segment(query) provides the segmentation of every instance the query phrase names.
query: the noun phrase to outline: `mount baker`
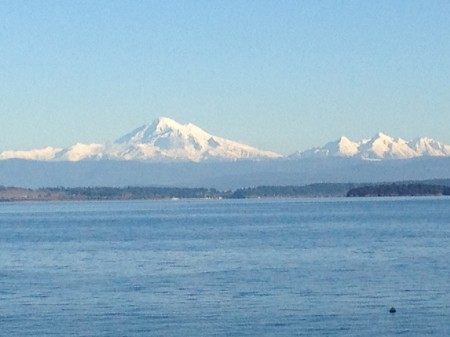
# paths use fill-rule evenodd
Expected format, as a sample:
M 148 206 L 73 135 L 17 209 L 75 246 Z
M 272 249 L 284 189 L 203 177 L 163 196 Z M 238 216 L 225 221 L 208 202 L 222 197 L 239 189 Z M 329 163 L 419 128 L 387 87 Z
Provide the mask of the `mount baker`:
M 62 149 L 50 147 L 28 151 L 8 151 L 0 152 L 0 159 L 22 159 L 48 161 L 72 161 L 109 159 L 114 160 L 126 160 L 177 161 L 189 161 L 198 162 L 206 160 L 233 160 L 250 159 L 255 160 L 282 157 L 274 152 L 260 150 L 254 147 L 212 135 L 192 124 L 180 124 L 171 119 L 162 117 L 150 124 L 141 126 L 110 144 L 86 144 L 78 143 L 68 148 Z
M 20 159 L 49 161 L 115 160 L 162 161 L 184 161 L 199 162 L 207 160 L 225 161 L 274 159 L 284 157 L 274 152 L 261 150 L 254 147 L 212 135 L 192 124 L 181 124 L 169 118 L 158 118 L 152 123 L 140 127 L 109 144 L 85 144 L 79 143 L 64 149 L 49 147 L 27 151 L 6 151 L 0 152 L 0 160 L 11 159 Z M 339 157 L 359 158 L 367 160 L 406 159 L 425 156 L 439 157 L 450 156 L 450 146 L 426 137 L 419 138 L 412 141 L 407 141 L 380 133 L 371 138 L 356 142 L 344 137 L 334 142 L 327 143 L 325 146 L 291 154 L 288 159 Z

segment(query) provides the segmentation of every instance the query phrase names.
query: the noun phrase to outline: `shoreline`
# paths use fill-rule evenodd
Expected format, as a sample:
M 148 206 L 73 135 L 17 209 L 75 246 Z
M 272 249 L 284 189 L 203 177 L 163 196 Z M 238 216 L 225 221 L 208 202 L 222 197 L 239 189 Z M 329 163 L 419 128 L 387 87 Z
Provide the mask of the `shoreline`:
M 317 198 L 350 198 L 403 197 L 429 197 L 450 196 L 450 179 L 443 184 L 433 184 L 429 182 L 405 182 L 364 184 L 360 183 L 321 183 L 298 186 L 262 186 L 242 188 L 231 191 L 221 191 L 211 188 L 161 187 L 130 186 L 126 187 L 76 187 L 72 188 L 64 187 L 42 188 L 35 189 L 15 187 L 0 187 L 0 202 L 34 202 L 73 201 L 91 201 L 168 200 L 215 200 L 238 199 L 294 199 Z

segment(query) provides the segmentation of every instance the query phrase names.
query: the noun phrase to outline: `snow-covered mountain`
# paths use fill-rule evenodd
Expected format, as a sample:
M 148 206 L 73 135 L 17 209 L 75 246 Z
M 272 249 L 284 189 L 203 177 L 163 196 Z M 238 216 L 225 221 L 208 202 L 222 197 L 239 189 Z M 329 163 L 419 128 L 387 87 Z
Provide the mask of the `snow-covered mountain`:
M 159 118 L 149 125 L 143 125 L 130 133 L 118 139 L 114 143 L 108 150 L 109 157 L 114 159 L 137 160 L 155 159 L 162 160 L 185 160 L 197 162 L 205 160 L 226 160 L 259 159 L 277 158 L 282 156 L 273 152 L 260 150 L 251 146 L 243 144 L 212 135 L 192 124 L 180 124 L 173 120 L 168 118 Z
M 155 162 L 166 161 L 184 161 L 199 162 L 207 160 L 214 161 L 259 160 L 281 158 L 282 156 L 273 152 L 261 150 L 254 147 L 212 135 L 192 124 L 180 124 L 170 118 L 157 118 L 153 123 L 144 125 L 121 137 L 112 143 L 100 144 L 86 144 L 78 143 L 64 149 L 49 147 L 27 151 L 6 151 L 0 152 L 0 160 L 13 159 L 21 159 L 43 161 L 66 161 L 73 162 L 86 160 L 151 161 Z M 343 136 L 336 141 L 327 143 L 326 145 L 290 155 L 290 159 L 340 157 L 347 158 L 358 158 L 368 160 L 405 159 L 428 156 L 433 157 L 443 157 L 450 156 L 450 146 L 426 137 L 419 138 L 409 141 L 379 133 L 372 138 L 359 141 L 353 141 Z
M 319 147 L 314 148 L 304 151 L 303 152 L 299 151 L 289 156 L 289 157 L 294 158 L 322 158 L 338 156 L 341 157 L 352 157 L 356 155 L 358 151 L 359 144 L 354 142 L 350 140 L 346 137 L 342 136 L 339 140 L 332 142 L 327 143 L 324 147 L 319 148 Z
M 366 139 L 356 142 L 351 140 L 344 136 L 336 141 L 328 143 L 324 146 L 319 148 L 315 148 L 301 152 L 297 152 L 291 155 L 290 158 L 315 158 L 338 157 L 348 157 L 359 158 L 367 160 L 404 159 L 427 156 L 439 157 L 450 156 L 450 146 L 426 137 L 419 138 L 409 141 L 399 138 L 395 138 L 381 133 L 379 133 L 370 139 Z
M 61 149 L 50 147 L 46 147 L 41 149 L 36 149 L 28 151 L 17 151 L 11 150 L 0 152 L 0 160 L 13 159 L 38 160 L 43 161 L 51 160 L 55 158 L 56 154 L 60 152 Z
M 108 157 L 106 150 L 106 146 L 103 144 L 86 144 L 78 143 L 68 148 L 63 149 L 55 154 L 54 160 L 67 161 L 77 161 L 89 159 L 93 160 L 97 160 L 102 159 Z
M 8 151 L 0 152 L 0 159 L 22 159 L 48 161 L 62 161 L 101 160 L 103 159 L 124 160 L 173 161 L 190 161 L 197 162 L 207 160 L 237 160 L 250 159 L 254 160 L 278 158 L 282 156 L 273 152 L 260 150 L 254 147 L 212 135 L 192 124 L 182 125 L 169 118 L 158 118 L 151 124 L 142 126 L 127 134 L 110 144 L 85 144 L 79 143 L 64 149 L 49 148 L 27 151 Z

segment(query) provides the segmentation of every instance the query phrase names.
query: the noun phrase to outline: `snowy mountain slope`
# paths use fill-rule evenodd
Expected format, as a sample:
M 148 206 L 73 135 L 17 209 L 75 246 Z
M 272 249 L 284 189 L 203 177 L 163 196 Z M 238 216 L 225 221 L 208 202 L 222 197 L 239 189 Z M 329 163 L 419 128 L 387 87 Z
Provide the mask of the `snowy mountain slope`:
M 290 157 L 309 158 L 322 158 L 338 156 L 341 157 L 352 157 L 356 155 L 359 147 L 359 143 L 354 142 L 350 140 L 346 137 L 342 136 L 338 141 L 332 142 L 327 143 L 324 147 L 320 148 L 318 147 L 307 150 L 303 152 L 298 152 Z
M 105 154 L 105 150 L 106 146 L 102 144 L 86 144 L 78 143 L 70 147 L 62 150 L 58 152 L 54 158 L 55 160 L 66 161 L 78 161 L 88 159 L 102 159 Z
M 0 152 L 0 160 L 15 159 L 35 160 L 46 161 L 54 159 L 61 149 L 50 147 L 45 147 L 45 148 L 26 151 L 17 151 L 11 150 Z
M 371 139 L 365 142 L 361 142 L 359 147 L 358 152 L 361 158 L 366 159 L 370 159 L 374 160 L 381 159 L 404 159 L 416 157 L 418 156 L 413 149 L 410 148 L 408 142 L 400 138 L 394 138 L 390 136 L 386 135 L 382 133 L 379 133 Z
M 450 145 L 447 145 L 434 140 L 427 137 L 421 137 L 423 138 L 418 138 L 414 140 L 408 145 L 412 148 L 421 156 L 450 156 Z
M 116 140 L 109 154 L 110 158 L 122 158 L 128 160 L 132 159 L 145 160 L 151 158 L 160 159 L 181 160 L 185 160 L 197 162 L 212 159 L 227 160 L 250 159 L 277 158 L 281 156 L 273 152 L 260 150 L 250 146 L 216 136 L 210 134 L 198 127 L 190 123 L 183 125 L 176 122 L 168 118 L 159 118 L 149 125 L 145 125 Z
M 38 150 L 24 151 L 8 151 L 0 152 L 0 159 L 17 159 L 66 161 L 99 160 L 109 159 L 116 160 L 174 161 L 189 161 L 198 162 L 206 160 L 238 160 L 249 159 L 254 160 L 278 158 L 282 155 L 267 151 L 260 150 L 254 147 L 212 135 L 192 124 L 182 125 L 169 118 L 158 118 L 151 124 L 142 126 L 120 138 L 111 144 L 85 144 L 79 143 L 64 149 L 47 148 Z
M 0 151 L 0 160 L 15 159 L 46 161 L 69 161 L 73 162 L 86 160 L 149 161 L 155 162 L 168 161 L 188 161 L 193 162 L 212 161 L 260 160 L 281 158 L 282 156 L 273 152 L 260 150 L 254 147 L 212 135 L 200 128 L 192 124 L 181 124 L 169 118 L 158 118 L 153 123 L 142 126 L 121 137 L 112 143 L 102 144 L 85 144 L 79 143 L 64 149 L 49 147 L 27 151 Z M 344 158 L 357 158 L 367 160 L 406 159 L 420 157 L 450 157 L 450 146 L 426 137 L 419 138 L 409 141 L 379 133 L 372 138 L 355 142 L 344 136 L 336 141 L 327 143 L 326 145 L 290 155 L 289 159 L 339 157 Z
M 311 149 L 302 152 L 298 152 L 290 156 L 290 158 L 315 158 L 338 157 L 351 157 L 369 160 L 404 159 L 427 156 L 439 157 L 450 156 L 450 146 L 426 137 L 419 138 L 412 141 L 407 141 L 403 139 L 389 136 L 382 133 L 377 133 L 374 137 L 356 142 L 352 141 L 345 137 L 341 137 L 338 141 L 327 143 L 324 147 Z

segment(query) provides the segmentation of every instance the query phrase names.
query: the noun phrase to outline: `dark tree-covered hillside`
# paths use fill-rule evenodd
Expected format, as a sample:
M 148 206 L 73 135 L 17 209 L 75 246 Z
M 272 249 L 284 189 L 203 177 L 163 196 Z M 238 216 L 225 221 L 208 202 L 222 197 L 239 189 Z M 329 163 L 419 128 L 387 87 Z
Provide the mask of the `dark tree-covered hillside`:
M 347 194 L 347 197 L 367 197 L 390 196 L 429 196 L 446 195 L 450 195 L 450 187 L 437 185 L 419 184 L 393 184 L 371 185 L 364 186 L 351 189 Z

